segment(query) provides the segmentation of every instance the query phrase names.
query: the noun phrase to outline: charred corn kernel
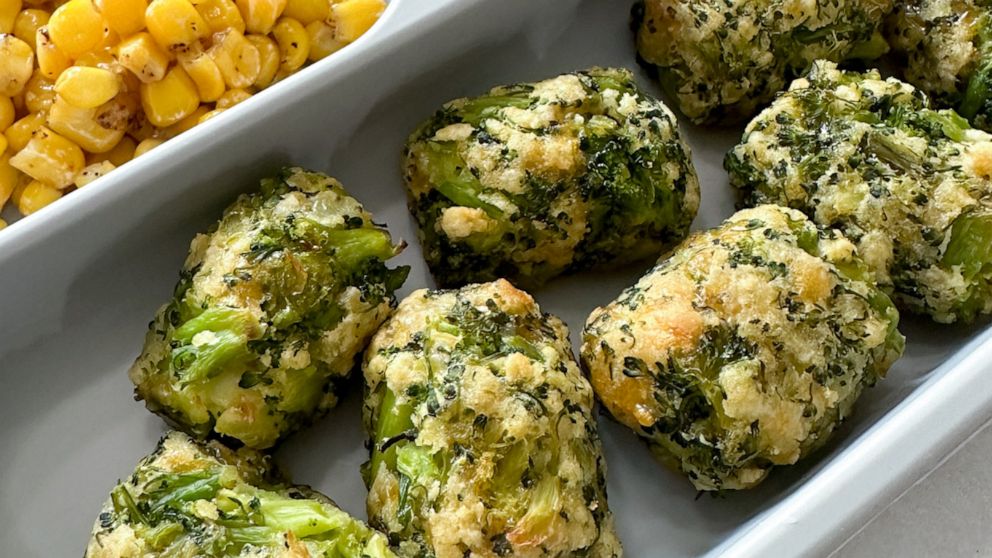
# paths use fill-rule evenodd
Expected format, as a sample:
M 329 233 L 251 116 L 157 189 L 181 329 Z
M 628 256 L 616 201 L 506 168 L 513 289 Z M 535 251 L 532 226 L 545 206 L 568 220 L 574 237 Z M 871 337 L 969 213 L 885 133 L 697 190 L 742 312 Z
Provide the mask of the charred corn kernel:
M 281 56 L 278 45 L 268 36 L 251 34 L 246 36 L 246 39 L 258 49 L 260 57 L 260 67 L 258 75 L 253 85 L 258 88 L 262 88 L 266 87 L 272 83 L 280 66 L 281 60 Z
M 137 145 L 134 154 L 135 159 L 160 145 L 165 141 L 160 139 L 154 138 L 149 138 L 142 141 Z
M 14 29 L 14 23 L 18 14 L 21 10 L 22 6 L 21 0 L 0 0 L 0 33 L 12 33 Z
M 135 140 L 128 136 L 124 136 L 118 144 L 112 149 L 104 153 L 92 154 L 87 154 L 87 164 L 92 165 L 106 161 L 111 163 L 116 167 L 124 164 L 134 158 L 135 154 L 136 144 Z
M 50 128 L 89 152 L 98 153 L 109 151 L 124 137 L 124 128 L 117 129 L 109 127 L 105 127 L 97 116 L 99 111 L 95 108 L 81 108 L 74 106 L 59 96 L 52 105 L 47 121 Z
M 252 33 L 266 34 L 269 33 L 286 6 L 286 0 L 235 0 L 245 22 L 247 30 Z
M 35 42 L 35 52 L 40 73 L 47 78 L 51 79 L 55 79 L 66 69 L 72 64 L 71 59 L 59 50 L 51 39 L 46 26 L 42 26 L 36 31 Z
M 226 110 L 222 108 L 217 108 L 206 113 L 201 116 L 198 121 L 198 124 L 205 122 L 210 119 L 218 115 Z
M 285 72 L 293 72 L 303 66 L 309 54 L 310 46 L 309 36 L 303 25 L 298 20 L 283 17 L 279 20 L 272 30 L 272 34 L 279 46 L 281 57 L 280 69 Z
M 90 0 L 69 0 L 54 11 L 48 23 L 49 34 L 52 40 L 61 51 L 71 58 L 75 59 L 87 52 L 97 47 L 103 42 L 105 31 L 105 26 L 102 18 Z
M 30 45 L 15 36 L 7 34 L 8 35 L 0 35 L 0 95 L 11 97 L 17 95 L 23 90 L 31 76 L 34 63 L 34 54 Z
M 33 180 L 25 187 L 18 197 L 16 204 L 20 213 L 26 216 L 35 212 L 59 199 L 62 195 L 61 191 L 39 180 Z
M 13 102 L 10 97 L 0 96 L 0 131 L 6 130 L 14 121 L 15 117 L 15 110 Z M 2 154 L 3 150 L 0 150 L 0 154 Z
M 385 8 L 385 2 L 381 0 L 345 0 L 331 5 L 331 17 L 338 39 L 348 43 L 352 42 L 364 33 L 374 24 Z
M 24 91 L 25 108 L 32 113 L 47 113 L 55 99 L 54 82 L 44 76 L 40 73 L 35 73 L 29 81 Z
M 154 82 L 160 80 L 165 76 L 169 62 L 169 55 L 157 44 L 149 33 L 141 32 L 124 40 L 116 47 L 119 64 L 128 69 L 140 80 L 145 83 Z
M 111 71 L 97 67 L 74 66 L 61 73 L 55 83 L 55 92 L 68 103 L 76 107 L 87 109 L 97 107 L 109 101 L 117 95 L 120 90 L 120 82 L 117 76 Z
M 145 114 L 150 122 L 157 127 L 162 128 L 167 127 L 181 120 L 195 111 L 199 105 L 199 99 L 195 83 L 181 67 L 173 67 L 162 80 L 156 82 L 141 84 L 141 101 Z
M 193 2 L 197 10 L 214 33 L 225 31 L 229 29 L 234 29 L 243 34 L 246 29 L 244 20 L 238 8 L 232 0 L 194 0 Z
M 216 108 L 221 109 L 227 109 L 246 100 L 251 97 L 250 93 L 244 89 L 232 89 L 227 91 L 219 98 L 215 104 Z
M 39 9 L 25 9 L 18 14 L 14 22 L 13 34 L 20 39 L 31 45 L 35 42 L 35 34 L 37 29 L 45 25 L 49 20 L 50 16 L 49 12 Z
M 11 197 L 14 191 L 21 182 L 22 173 L 10 165 L 9 162 L 11 155 L 7 153 L 0 152 L 0 210 Z
M 96 0 L 97 7 L 111 29 L 121 36 L 127 36 L 142 30 L 145 26 L 145 13 L 147 6 L 146 0 Z
M 85 167 L 75 178 L 75 186 L 79 188 L 83 187 L 100 178 L 116 168 L 114 164 L 108 161 L 103 161 L 97 163 L 91 164 Z
M 295 19 L 305 25 L 315 21 L 322 21 L 328 19 L 330 12 L 330 2 L 327 0 L 287 0 L 285 8 L 282 14 L 283 16 Z
M 252 85 L 258 77 L 260 70 L 260 55 L 258 49 L 240 33 L 233 29 L 219 36 L 215 36 L 215 42 L 208 52 L 209 56 L 213 59 L 220 71 L 226 84 L 231 88 L 243 88 Z
M 32 113 L 14 122 L 14 123 L 5 130 L 4 134 L 9 143 L 8 148 L 16 152 L 22 150 L 30 141 L 35 131 L 45 125 L 47 113 Z
M 85 157 L 79 146 L 46 127 L 42 126 L 35 132 L 26 146 L 11 157 L 10 164 L 30 177 L 60 189 L 70 186 L 73 182 L 75 177 L 85 166 Z
M 200 101 L 206 103 L 213 102 L 222 95 L 225 90 L 225 81 L 217 65 L 212 58 L 202 52 L 180 56 L 180 60 L 183 68 L 196 85 L 197 90 Z
M 307 33 L 310 41 L 310 49 L 308 55 L 309 61 L 317 61 L 335 52 L 345 46 L 345 43 L 337 39 L 333 28 L 322 21 L 314 21 L 306 26 Z
M 208 25 L 188 0 L 152 0 L 145 11 L 145 23 L 149 32 L 159 45 L 168 52 L 172 52 L 188 48 L 210 33 Z

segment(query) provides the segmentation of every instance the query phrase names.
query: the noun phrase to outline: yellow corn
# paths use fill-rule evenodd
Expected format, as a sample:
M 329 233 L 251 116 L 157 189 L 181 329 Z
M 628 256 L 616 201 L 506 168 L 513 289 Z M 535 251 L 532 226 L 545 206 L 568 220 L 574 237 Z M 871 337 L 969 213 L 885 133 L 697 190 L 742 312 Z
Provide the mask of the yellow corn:
M 11 99 L 5 96 L 0 96 L 0 131 L 5 130 L 12 124 L 15 118 L 15 110 L 14 105 Z M 0 154 L 2 154 L 3 150 L 0 150 Z
M 272 34 L 279 46 L 281 57 L 280 69 L 284 72 L 291 73 L 303 66 L 307 59 L 310 49 L 310 43 L 309 36 L 301 23 L 295 19 L 283 17 L 279 20 L 272 30 Z
M 201 102 L 207 103 L 215 101 L 225 91 L 225 82 L 219 68 L 212 58 L 202 52 L 180 55 L 180 61 L 183 68 L 196 85 L 197 91 Z
M 85 158 L 81 148 L 71 141 L 42 126 L 33 135 L 27 145 L 10 159 L 10 164 L 28 176 L 60 189 L 70 186 L 73 182 L 75 177 L 85 166 Z
M 71 60 L 57 48 L 51 39 L 46 26 L 42 26 L 36 31 L 35 46 L 35 52 L 40 73 L 44 76 L 50 79 L 55 79 L 72 64 Z
M 145 11 L 145 22 L 149 32 L 159 45 L 168 52 L 173 52 L 193 47 L 200 39 L 209 35 L 210 31 L 208 25 L 188 0 L 152 0 Z
M 170 59 L 167 53 L 160 48 L 149 33 L 141 32 L 124 40 L 116 47 L 118 60 L 121 65 L 129 70 L 144 83 L 154 82 L 160 80 L 165 76 Z
M 322 21 L 327 19 L 330 13 L 330 2 L 327 0 L 288 0 L 282 15 L 296 20 L 305 25 L 315 21 Z
M 215 35 L 215 44 L 207 51 L 218 67 L 228 87 L 233 88 L 243 88 L 252 85 L 260 73 L 260 55 L 258 49 L 240 33 L 235 30 L 231 30 L 219 37 Z
M 218 115 L 226 110 L 222 108 L 217 108 L 206 113 L 201 116 L 200 117 L 197 123 L 200 124 Z
M 86 160 L 87 164 L 91 165 L 107 161 L 117 167 L 122 165 L 134 158 L 136 144 L 135 140 L 128 136 L 124 136 L 113 149 L 103 153 L 92 154 L 88 154 Z
M 22 0 L 2 0 L 0 3 L 0 33 L 12 33 L 14 28 L 14 23 L 16 18 L 22 7 Z
M 0 220 L 0 230 L 1 230 L 5 229 L 8 225 L 8 224 L 5 220 L 1 219 Z
M 331 5 L 331 17 L 338 39 L 348 43 L 353 42 L 374 24 L 385 8 L 385 0 L 345 0 Z
M 45 125 L 47 113 L 33 113 L 16 121 L 5 130 L 4 134 L 9 143 L 8 148 L 16 152 L 22 150 L 30 141 L 35 131 Z
M 25 106 L 30 113 L 47 113 L 55 99 L 54 82 L 37 72 L 29 81 L 24 91 Z
M 39 180 L 33 180 L 26 186 L 17 198 L 16 203 L 19 211 L 24 215 L 29 215 L 37 211 L 59 199 L 62 195 L 61 191 Z
M 217 101 L 215 104 L 216 108 L 221 109 L 227 109 L 246 100 L 251 97 L 250 93 L 244 89 L 230 89 L 223 94 Z
M 281 60 L 281 56 L 278 45 L 269 37 L 262 35 L 256 35 L 252 34 L 245 37 L 258 50 L 260 57 L 260 69 L 257 77 L 253 84 L 256 88 L 263 88 L 269 86 L 273 81 L 280 66 Z
M 246 24 L 247 30 L 252 33 L 266 34 L 270 31 L 285 8 L 286 4 L 286 0 L 236 0 L 236 3 Z
M 88 109 L 97 107 L 109 101 L 117 95 L 120 90 L 120 83 L 116 75 L 111 71 L 97 67 L 75 66 L 64 71 L 58 78 L 55 84 L 55 92 L 68 103 L 79 108 Z
M 141 100 L 144 111 L 150 122 L 157 127 L 166 127 L 176 123 L 195 111 L 200 103 L 195 84 L 181 67 L 173 67 L 162 80 L 156 82 L 141 84 Z
M 75 187 L 80 188 L 87 185 L 108 173 L 116 168 L 114 164 L 108 161 L 101 161 L 103 162 L 94 163 L 87 166 L 75 177 Z
M 8 141 L 4 135 L 0 135 L 0 153 L 4 153 L 6 150 L 8 146 Z
M 98 110 L 94 108 L 80 108 L 72 105 L 60 96 L 56 98 L 51 108 L 47 122 L 51 129 L 72 141 L 82 148 L 89 152 L 98 153 L 109 151 L 121 140 L 125 133 L 123 128 L 117 129 L 104 126 L 98 117 Z
M 11 197 L 14 191 L 20 183 L 23 175 L 16 169 L 9 164 L 11 154 L 0 152 L 0 210 Z
M 87 52 L 101 45 L 104 39 L 105 31 L 105 25 L 102 18 L 90 0 L 70 0 L 56 9 L 48 23 L 49 34 L 52 40 L 61 51 L 71 58 L 75 59 Z
M 119 66 L 114 56 L 114 48 L 101 46 L 84 54 L 75 60 L 75 66 L 84 66 L 114 70 Z
M 333 28 L 322 21 L 313 21 L 305 27 L 310 40 L 310 50 L 307 57 L 311 61 L 317 61 L 341 49 L 346 44 L 337 39 Z
M 36 30 L 43 26 L 49 21 L 50 13 L 40 9 L 27 9 L 18 13 L 14 22 L 13 35 L 29 44 L 34 44 Z
M 127 36 L 142 30 L 145 26 L 145 13 L 147 6 L 146 0 L 96 0 L 97 7 L 111 29 L 122 36 Z
M 157 147 L 163 143 L 163 140 L 155 138 L 149 138 L 142 141 L 137 145 L 134 153 L 134 157 L 136 158 Z
M 199 121 L 201 117 L 210 111 L 209 105 L 201 105 L 189 115 L 171 126 L 160 130 L 156 137 L 165 140 L 170 139 L 194 127 Z
M 31 46 L 22 40 L 12 35 L 0 35 L 0 95 L 11 97 L 19 94 L 24 88 L 31 76 L 34 63 L 34 54 Z
M 194 0 L 193 2 L 197 10 L 209 26 L 212 32 L 216 33 L 223 32 L 229 29 L 234 29 L 243 34 L 246 30 L 244 20 L 237 6 L 230 0 Z

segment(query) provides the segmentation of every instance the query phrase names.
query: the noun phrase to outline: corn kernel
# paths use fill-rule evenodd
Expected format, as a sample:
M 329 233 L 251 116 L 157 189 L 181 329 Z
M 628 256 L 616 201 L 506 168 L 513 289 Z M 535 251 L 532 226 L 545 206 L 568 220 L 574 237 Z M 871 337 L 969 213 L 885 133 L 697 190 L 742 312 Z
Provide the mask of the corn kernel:
M 201 105 L 189 115 L 171 126 L 162 130 L 156 137 L 165 140 L 170 139 L 194 127 L 199 122 L 200 118 L 211 110 L 207 105 Z
M 39 9 L 26 9 L 18 13 L 14 22 L 13 35 L 29 44 L 33 44 L 36 31 L 47 23 L 50 17 L 49 12 Z
M 9 97 L 4 96 L 0 96 L 0 131 L 6 130 L 14 121 L 15 117 L 15 110 L 13 102 Z M 0 154 L 2 154 L 3 150 L 0 150 Z
M 216 63 L 206 53 L 198 52 L 194 54 L 180 55 L 180 61 L 183 68 L 194 82 L 201 102 L 207 103 L 215 101 L 225 90 L 225 81 Z
M 122 36 L 127 36 L 142 30 L 145 26 L 145 11 L 147 7 L 147 0 L 96 0 L 96 4 L 102 15 L 111 29 Z
M 0 33 L 12 33 L 14 29 L 14 23 L 18 14 L 21 10 L 22 6 L 21 0 L 2 0 L 0 3 Z
M 160 80 L 165 76 L 169 62 L 169 55 L 160 48 L 149 33 L 141 32 L 126 39 L 117 46 L 118 61 L 121 65 L 129 70 L 143 82 L 148 83 Z
M 227 110 L 222 108 L 217 108 L 206 113 L 201 116 L 198 121 L 198 124 L 201 124 Z
M 2 208 L 11 197 L 14 191 L 21 182 L 22 173 L 10 165 L 9 162 L 11 155 L 7 153 L 0 152 L 0 208 Z
M 51 108 L 47 122 L 51 129 L 72 141 L 87 151 L 97 153 L 109 151 L 121 140 L 125 132 L 123 127 L 118 128 L 105 127 L 99 118 L 97 108 L 80 108 L 72 105 L 60 96 L 56 98 Z
M 233 29 L 220 36 L 215 36 L 215 43 L 208 51 L 209 56 L 213 59 L 220 71 L 226 84 L 231 88 L 243 88 L 252 85 L 258 77 L 260 70 L 260 55 L 258 49 L 241 34 Z
M 62 195 L 61 191 L 39 180 L 32 180 L 24 189 L 18 197 L 16 204 L 22 215 L 29 215 L 37 211 L 59 199 Z
M 10 160 L 11 165 L 32 178 L 46 183 L 60 189 L 70 186 L 73 182 L 76 174 L 85 166 L 85 158 L 81 149 L 71 141 L 42 126 L 34 134 L 25 148 L 17 152 Z
M 119 67 L 119 65 L 113 54 L 115 48 L 111 47 L 100 47 L 84 54 L 75 60 L 75 66 L 82 66 L 107 69 L 112 71 Z
M 89 109 L 97 107 L 109 101 L 117 95 L 120 89 L 120 83 L 116 75 L 111 71 L 96 67 L 74 66 L 64 71 L 58 78 L 55 84 L 55 92 L 68 103 L 78 108 Z
M 35 40 L 35 51 L 40 73 L 50 79 L 55 79 L 66 69 L 72 64 L 71 60 L 57 48 L 51 39 L 46 26 L 38 27 Z
M 243 34 L 246 30 L 244 20 L 238 8 L 232 0 L 192 0 L 197 10 L 214 33 L 223 32 L 229 29 L 234 29 Z
M 118 167 L 124 164 L 134 158 L 136 144 L 135 140 L 128 136 L 124 136 L 113 149 L 103 153 L 92 154 L 88 154 L 86 160 L 87 164 L 90 165 L 106 161 Z
M 279 46 L 281 57 L 281 70 L 290 73 L 294 72 L 306 62 L 310 48 L 309 36 L 301 23 L 293 18 L 281 18 L 273 28 L 272 34 Z
M 158 130 L 148 119 L 143 109 L 136 111 L 127 128 L 127 134 L 139 143 L 144 140 L 155 136 Z M 140 106 L 140 97 L 139 104 Z
M 75 178 L 75 186 L 78 188 L 85 186 L 100 178 L 116 168 L 115 165 L 108 161 L 103 161 L 86 166 Z
M 263 88 L 269 86 L 273 81 L 281 63 L 281 57 L 278 45 L 269 37 L 262 35 L 253 35 L 246 35 L 246 39 L 258 49 L 260 56 L 260 68 L 259 73 L 253 85 L 259 88 Z
M 173 52 L 190 48 L 202 38 L 209 35 L 210 30 L 207 24 L 188 0 L 152 0 L 145 11 L 145 22 L 149 32 L 159 45 L 168 52 Z
M 229 108 L 246 100 L 251 97 L 250 93 L 244 89 L 230 89 L 223 94 L 217 101 L 215 104 L 216 108 L 225 109 Z
M 7 149 L 9 143 L 5 135 L 0 135 L 0 153 L 4 153 Z
M 195 111 L 199 104 L 199 99 L 195 84 L 181 67 L 173 67 L 162 80 L 152 83 L 146 83 L 141 86 L 141 102 L 148 120 L 154 125 L 161 128 L 169 126 L 181 120 Z
M 159 139 L 155 138 L 149 138 L 142 141 L 137 145 L 134 153 L 134 157 L 136 158 L 142 155 L 164 143 L 164 140 Z
M 32 113 L 47 113 L 55 99 L 54 82 L 37 72 L 29 81 L 24 91 L 24 97 L 26 109 Z
M 252 33 L 266 34 L 270 31 L 285 8 L 286 4 L 286 0 L 236 0 L 236 3 L 246 24 L 247 30 Z
M 30 79 L 34 63 L 34 53 L 30 46 L 22 40 L 12 35 L 0 35 L 0 95 L 11 97 L 19 94 Z
M 105 26 L 102 18 L 90 0 L 70 0 L 54 11 L 48 23 L 49 34 L 52 40 L 61 51 L 71 58 L 76 59 L 88 51 L 98 47 L 103 41 L 105 32 Z
M 30 141 L 35 131 L 45 125 L 47 114 L 43 113 L 32 113 L 14 122 L 14 123 L 5 130 L 4 134 L 9 143 L 9 149 L 16 152 L 22 150 Z
M 297 20 L 304 25 L 308 24 L 315 21 L 322 21 L 328 19 L 330 12 L 330 2 L 327 0 L 288 0 L 282 15 Z
M 385 8 L 385 2 L 381 0 L 345 0 L 331 5 L 331 17 L 338 39 L 347 43 L 353 42 L 370 28 L 377 20 Z
M 322 21 L 316 21 L 307 25 L 306 28 L 310 41 L 310 50 L 307 57 L 311 61 L 317 61 L 341 49 L 346 44 L 335 37 L 334 29 Z
M 5 229 L 8 225 L 8 224 L 5 220 L 1 219 L 0 220 L 0 230 L 1 230 Z M 2 209 L 2 206 L 0 206 L 0 209 Z

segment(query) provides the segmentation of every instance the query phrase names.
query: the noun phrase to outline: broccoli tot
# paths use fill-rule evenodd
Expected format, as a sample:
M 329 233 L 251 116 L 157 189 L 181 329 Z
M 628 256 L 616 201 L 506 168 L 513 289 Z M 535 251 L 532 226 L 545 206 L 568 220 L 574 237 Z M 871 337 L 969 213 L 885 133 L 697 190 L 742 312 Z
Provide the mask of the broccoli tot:
M 160 309 L 150 325 L 143 351 L 130 370 L 138 399 L 144 399 L 148 408 L 197 438 L 220 434 L 257 449 L 268 448 L 336 403 L 335 385 L 348 375 L 359 352 L 395 305 L 394 290 L 404 282 L 408 268 L 387 269 L 385 262 L 403 248 L 393 245 L 385 228 L 372 222 L 372 217 L 334 178 L 292 167 L 262 182 L 261 192 L 239 196 L 209 233 L 195 237 L 172 300 Z
M 540 82 L 497 87 L 481 97 L 457 99 L 446 104 L 410 136 L 405 151 L 405 177 L 411 211 L 417 223 L 426 261 L 439 285 L 449 287 L 504 278 L 525 286 L 536 286 L 561 273 L 605 265 L 613 265 L 656 257 L 665 247 L 684 238 L 699 206 L 699 185 L 687 145 L 681 139 L 674 116 L 662 103 L 641 93 L 628 70 L 594 69 L 560 76 Z
M 748 125 L 740 144 L 724 160 L 733 185 L 740 190 L 745 205 L 776 203 L 801 210 L 821 226 L 836 227 L 852 240 L 884 289 L 892 291 L 894 300 L 909 311 L 927 314 L 938 322 L 969 321 L 992 309 L 992 136 L 971 128 L 965 120 L 952 111 L 933 111 L 923 93 L 895 79 L 882 80 L 877 72 L 841 72 L 833 63 L 818 61 L 806 78 L 799 80 Z
M 806 71 L 814 60 L 821 58 L 837 61 L 853 59 L 874 59 L 885 53 L 888 47 L 880 31 L 883 18 L 892 8 L 894 0 L 814 0 L 803 2 L 787 0 L 645 0 L 634 8 L 638 56 L 647 64 L 656 67 L 663 87 L 667 88 L 684 114 L 698 124 L 731 124 L 748 118 L 769 101 L 792 79 Z
M 162 439 L 155 451 L 140 462 L 132 475 L 115 486 L 95 523 L 84 558 L 219 558 L 223 557 L 284 558 L 298 557 L 321 558 L 394 558 L 385 537 L 338 508 L 331 500 L 307 487 L 286 484 L 273 467 L 268 457 L 248 448 L 233 451 L 216 442 L 201 444 L 182 433 L 172 432 Z
M 366 382 L 365 423 L 371 439 L 371 459 L 362 470 L 369 488 L 368 509 L 370 524 L 387 533 L 398 555 L 408 558 L 580 557 L 618 558 L 622 553 L 606 498 L 605 466 L 592 409 L 593 393 L 572 356 L 566 327 L 558 318 L 542 313 L 532 298 L 503 279 L 492 283 L 472 285 L 456 291 L 417 291 L 410 295 L 375 336 L 367 352 L 364 369 Z
M 870 275 L 850 242 L 837 232 L 820 230 L 798 211 L 771 205 L 740 211 L 715 229 L 693 235 L 608 306 L 595 310 L 587 321 L 580 355 L 597 395 L 612 416 L 644 437 L 660 460 L 685 473 L 698 490 L 748 489 L 762 481 L 774 466 L 793 464 L 823 444 L 849 412 L 864 387 L 873 385 L 902 353 L 904 339 L 897 329 L 899 315 L 888 296 L 871 284 Z
M 909 82 L 932 96 L 935 101 L 954 108 L 977 128 L 992 131 L 992 18 L 992 7 L 987 0 L 910 0 L 898 3 L 887 24 L 887 37 L 894 51 L 905 58 L 903 77 Z

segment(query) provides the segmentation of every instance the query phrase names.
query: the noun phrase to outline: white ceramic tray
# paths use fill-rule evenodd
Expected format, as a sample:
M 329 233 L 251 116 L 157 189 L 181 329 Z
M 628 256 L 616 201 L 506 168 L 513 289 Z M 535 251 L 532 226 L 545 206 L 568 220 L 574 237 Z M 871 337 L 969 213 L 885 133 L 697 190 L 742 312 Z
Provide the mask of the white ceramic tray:
M 80 556 L 94 517 L 111 486 L 152 448 L 165 427 L 133 399 L 125 371 L 140 348 L 148 320 L 170 293 L 191 237 L 215 219 L 222 207 L 280 165 L 291 162 L 334 174 L 398 236 L 414 241 L 399 260 L 414 267 L 402 294 L 430 284 L 405 206 L 399 171 L 400 149 L 408 131 L 444 101 L 506 82 L 533 80 L 594 65 L 636 66 L 627 23 L 630 0 L 395 0 L 378 25 L 352 46 L 112 173 L 108 177 L 16 224 L 0 235 L 0 556 Z M 657 465 L 633 434 L 605 419 L 601 420 L 609 468 L 609 494 L 628 557 L 641 558 L 710 555 L 776 557 L 828 554 L 991 416 L 992 393 L 984 376 L 992 355 L 992 341 L 984 326 L 948 327 L 906 318 L 907 351 L 886 380 L 864 394 L 853 416 L 829 446 L 798 466 L 775 471 L 766 483 L 751 492 L 699 498 L 685 479 Z M 296 482 L 308 483 L 335 498 L 346 510 L 364 518 L 364 491 L 358 467 L 365 459 L 357 388 L 339 408 L 280 447 L 277 457 Z M 642 272 L 645 268 L 563 278 L 535 294 L 544 308 L 565 318 L 576 335 L 590 309 L 608 301 Z M 732 212 L 732 197 L 720 161 L 741 131 L 707 132 L 684 125 L 704 190 L 697 228 L 715 225 Z

